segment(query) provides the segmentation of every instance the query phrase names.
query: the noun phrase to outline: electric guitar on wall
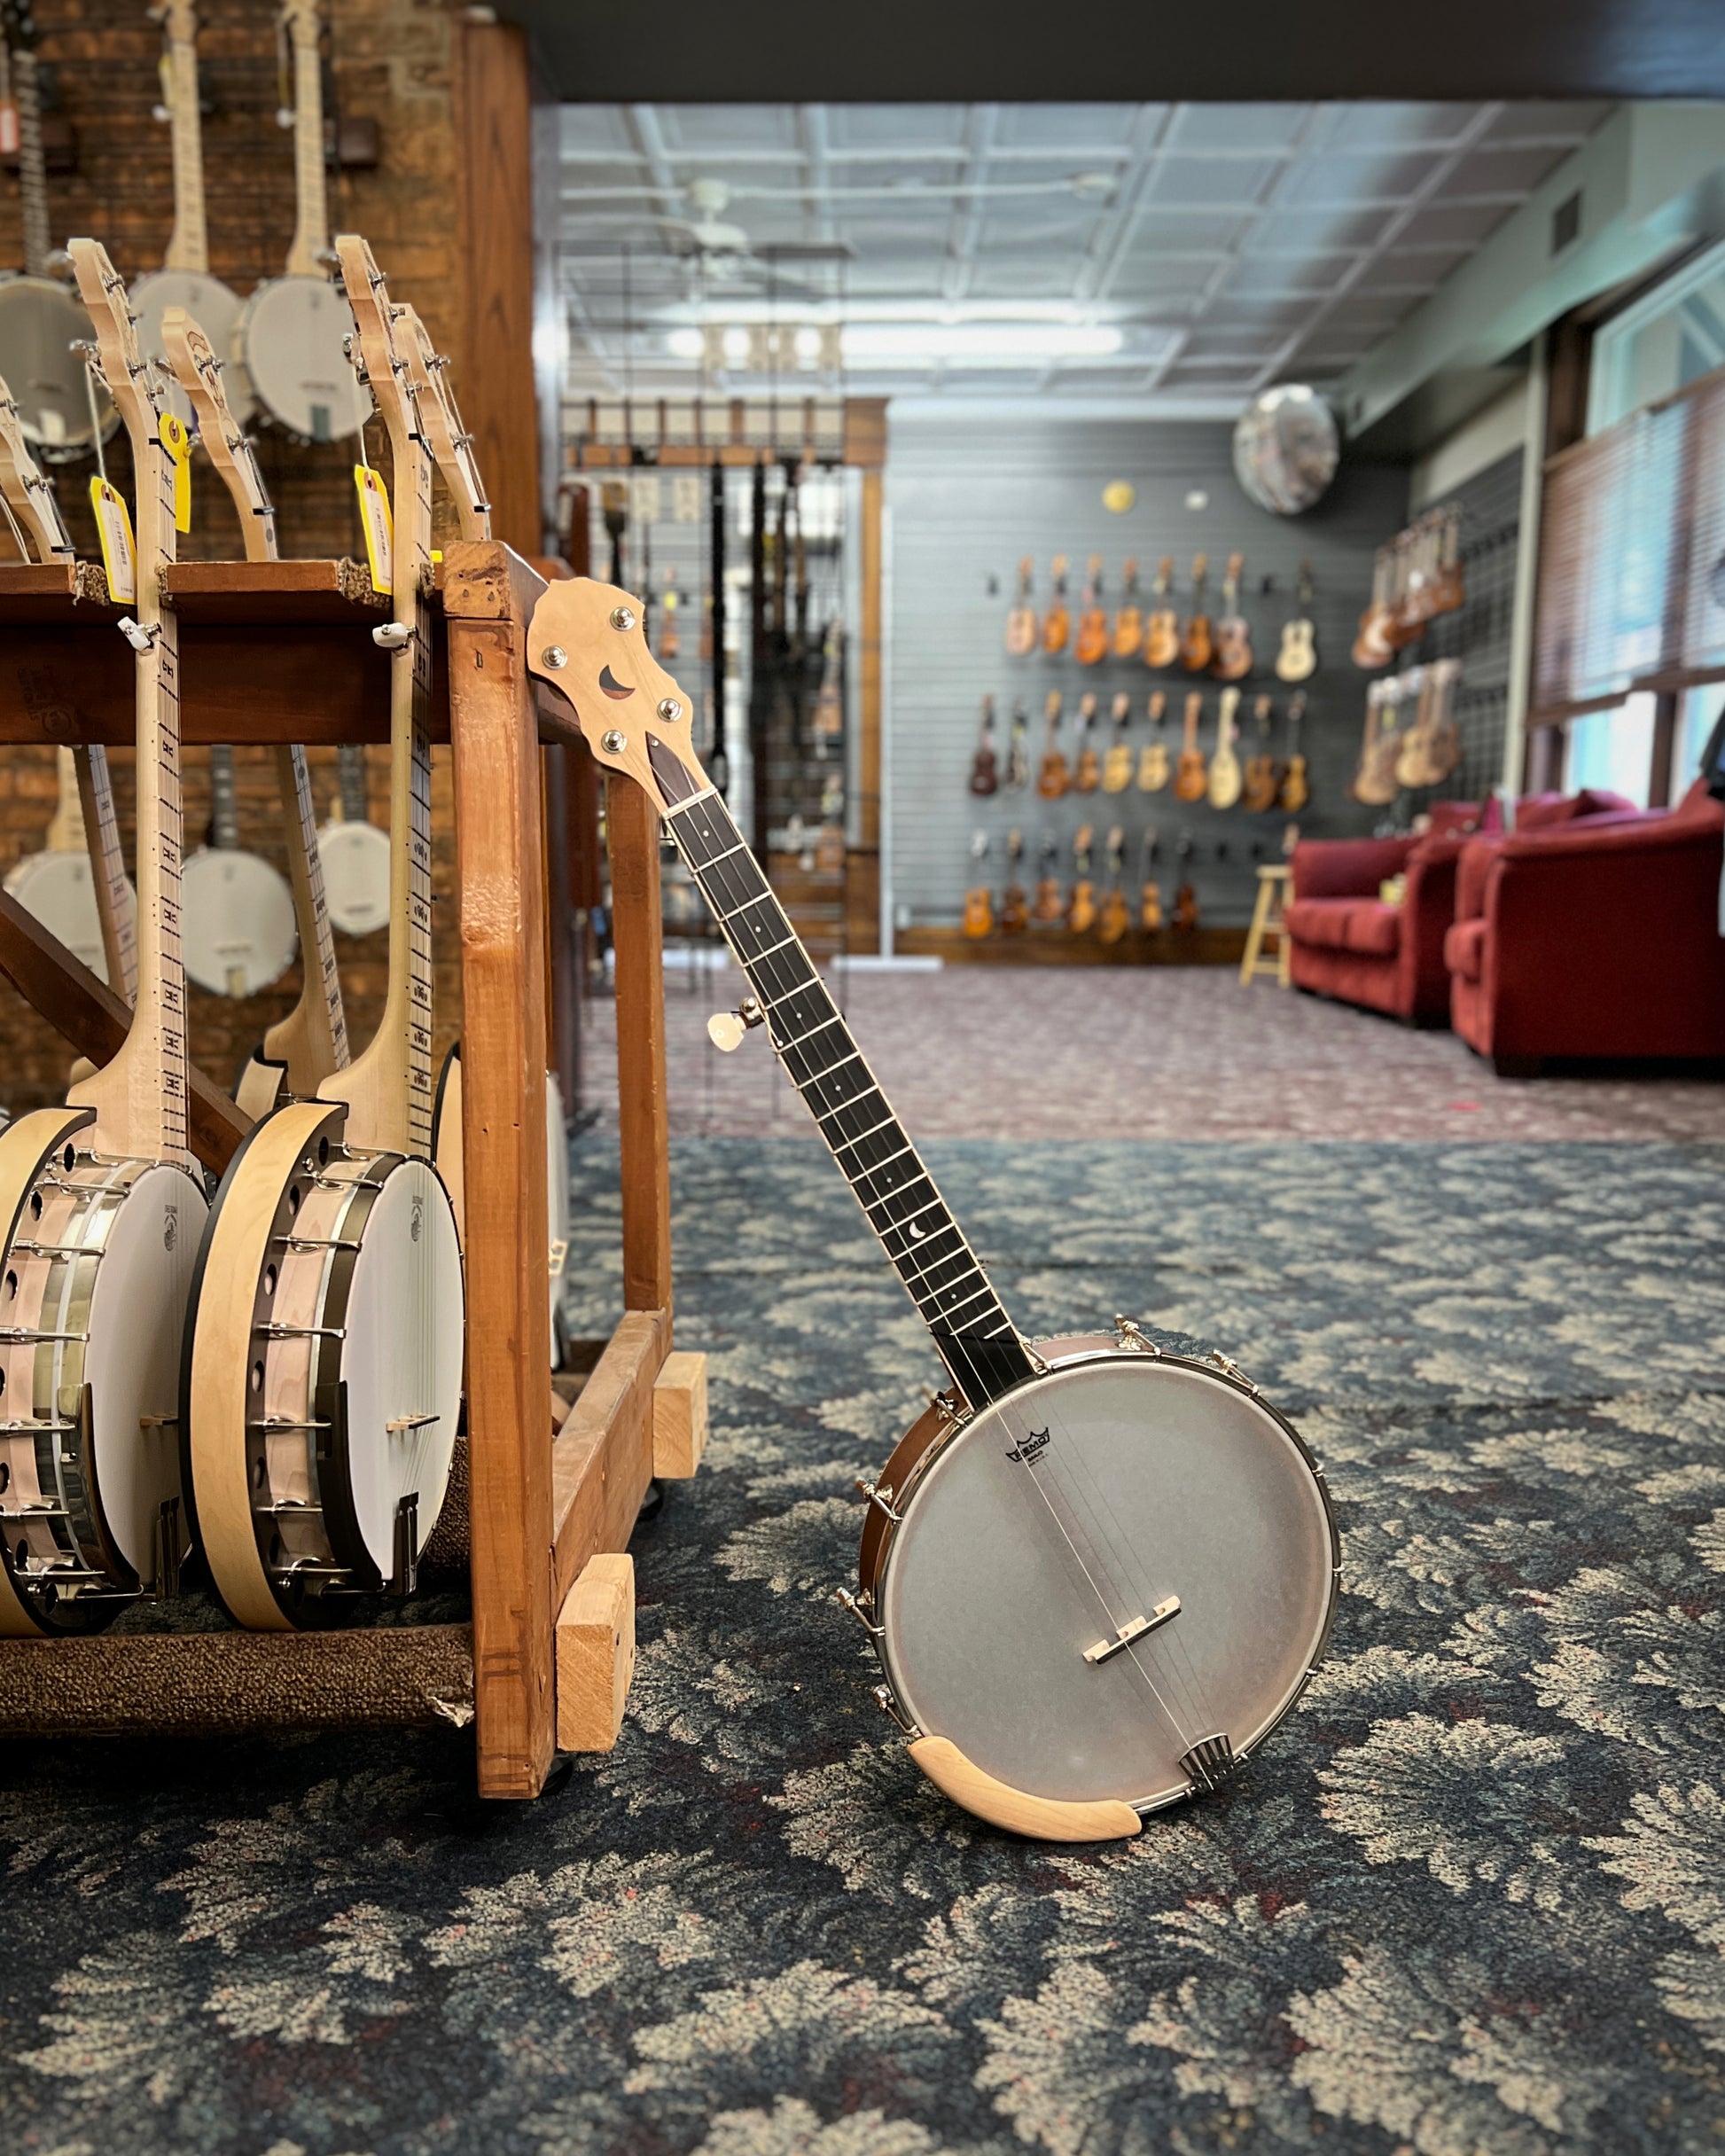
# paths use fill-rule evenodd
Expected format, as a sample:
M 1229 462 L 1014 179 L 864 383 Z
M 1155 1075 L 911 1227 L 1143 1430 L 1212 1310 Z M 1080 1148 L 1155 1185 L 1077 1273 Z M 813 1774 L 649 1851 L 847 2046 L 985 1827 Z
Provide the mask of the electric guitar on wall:
M 1065 651 L 1070 635 L 1070 614 L 1066 601 L 1065 582 L 1067 564 L 1065 556 L 1055 556 L 1051 566 L 1052 592 L 1051 603 L 1042 624 L 1042 647 L 1047 655 L 1058 655 Z
M 1314 597 L 1314 587 L 1309 563 L 1302 559 L 1299 574 L 1297 613 L 1284 624 L 1274 669 L 1278 679 L 1291 684 L 1305 681 L 1315 672 L 1318 662 L 1311 613 Z
M 1100 777 L 1100 761 L 1094 742 L 1094 730 L 1099 701 L 1095 692 L 1088 691 L 1081 699 L 1075 737 L 1072 790 L 1087 794 L 1097 790 Z
M 1124 563 L 1122 600 L 1114 620 L 1112 647 L 1114 658 L 1125 660 L 1136 657 L 1141 651 L 1143 637 L 1143 617 L 1138 597 L 1138 565 L 1136 559 L 1129 559 Z
M 998 763 L 995 746 L 994 701 L 992 696 L 984 696 L 982 705 L 978 743 L 973 754 L 968 788 L 974 796 L 986 797 L 993 795 L 999 789 Z
M 1253 661 L 1248 624 L 1238 608 L 1244 557 L 1237 551 L 1229 557 L 1223 582 L 1223 614 L 1216 626 L 1212 670 L 1219 679 L 1229 683 L 1238 682 L 1251 671 Z
M 1014 827 L 1008 834 L 1006 848 L 1007 862 L 1006 884 L 1002 894 L 999 926 L 1003 934 L 1015 935 L 1026 933 L 1029 921 L 1028 902 L 1020 879 L 1023 844 L 1022 832 Z
M 1088 666 L 1098 664 L 1106 654 L 1109 647 L 1107 614 L 1102 598 L 1102 556 L 1094 554 L 1089 559 L 1075 644 L 1075 655 L 1079 664 Z
M 1183 803 L 1192 804 L 1204 798 L 1207 788 L 1207 766 L 1205 755 L 1198 746 L 1198 730 L 1203 707 L 1203 693 L 1193 690 L 1186 698 L 1184 715 L 1184 739 L 1179 756 L 1174 785 L 1175 796 Z
M 1214 655 L 1211 622 L 1204 609 L 1207 560 L 1202 553 L 1195 559 L 1192 574 L 1193 581 L 1192 607 L 1182 631 L 1179 651 L 1180 665 L 1188 672 L 1207 671 Z
M 984 867 L 988 851 L 988 840 L 986 832 L 977 832 L 972 838 L 970 853 L 979 880 L 974 880 L 964 894 L 962 926 L 966 939 L 980 940 L 987 937 L 994 930 L 992 894 Z
M 1104 762 L 1102 786 L 1105 793 L 1118 795 L 1131 785 L 1134 765 L 1133 753 L 1127 738 L 1131 711 L 1131 696 L 1127 691 L 1120 691 L 1113 698 L 1111 716 L 1114 732 Z
M 844 1595 L 881 1659 L 879 1699 L 924 1773 L 957 1803 L 1007 1829 L 1051 1840 L 1089 1841 L 1137 1834 L 1147 1813 L 1222 1784 L 1266 1740 L 1303 1691 L 1327 1642 L 1338 1589 L 1339 1546 L 1323 1482 L 1308 1450 L 1229 1361 L 1161 1349 L 1133 1324 L 1033 1347 L 1018 1330 L 873 1077 L 843 1017 L 689 745 L 688 699 L 649 653 L 628 593 L 574 579 L 549 588 L 537 602 L 527 639 L 529 670 L 567 700 L 601 765 L 646 787 L 748 980 L 774 1048 L 930 1331 L 952 1386 L 910 1428 L 866 1497 L 859 1593 Z
M 1174 572 L 1172 557 L 1161 558 L 1151 590 L 1154 604 L 1145 623 L 1143 648 L 1146 665 L 1159 669 L 1173 666 L 1178 657 L 1180 646 L 1178 609 L 1170 603 Z
M 1147 715 L 1152 731 L 1140 753 L 1136 775 L 1136 785 L 1139 791 L 1148 793 L 1159 791 L 1167 785 L 1170 775 L 1170 760 L 1165 735 L 1167 703 L 1167 693 L 1159 688 L 1150 694 Z
M 1069 789 L 1070 775 L 1066 759 L 1058 745 L 1063 700 L 1060 691 L 1051 691 L 1045 702 L 1046 744 L 1038 771 L 1037 792 L 1044 800 L 1057 800 Z
M 1009 655 L 1021 658 L 1035 651 L 1039 639 L 1039 623 L 1032 598 L 1033 563 L 1028 557 L 1020 561 L 1018 598 L 1008 613 L 1005 635 L 1005 646 Z
M 1091 862 L 1092 826 L 1086 823 L 1073 836 L 1074 879 L 1066 910 L 1066 926 L 1073 934 L 1086 934 L 1096 923 L 1097 915 Z
M 1226 810 L 1239 801 L 1244 780 L 1235 746 L 1237 714 L 1242 693 L 1237 687 L 1231 685 L 1222 691 L 1219 700 L 1217 744 L 1210 761 L 1207 781 L 1208 799 L 1212 807 Z

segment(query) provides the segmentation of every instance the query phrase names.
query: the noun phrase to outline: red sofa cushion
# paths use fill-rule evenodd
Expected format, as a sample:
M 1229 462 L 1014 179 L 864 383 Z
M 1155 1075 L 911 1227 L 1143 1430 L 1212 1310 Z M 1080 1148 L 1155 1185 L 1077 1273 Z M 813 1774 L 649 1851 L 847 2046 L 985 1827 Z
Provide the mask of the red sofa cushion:
M 1444 953 L 1446 964 L 1452 975 L 1469 981 L 1479 981 L 1482 976 L 1487 922 L 1483 917 L 1456 923 L 1448 931 L 1445 938 Z
M 1378 957 L 1393 957 L 1400 946 L 1402 910 L 1370 897 L 1295 900 L 1285 910 L 1290 934 L 1296 941 Z
M 1428 828 L 1423 836 L 1432 838 L 1454 834 L 1470 834 L 1480 829 L 1483 810 L 1480 802 L 1436 801 L 1430 803 Z
M 1409 835 L 1384 840 L 1302 840 L 1295 848 L 1292 861 L 1292 890 L 1296 900 L 1363 897 L 1376 898 L 1381 882 L 1406 870 L 1416 842 Z

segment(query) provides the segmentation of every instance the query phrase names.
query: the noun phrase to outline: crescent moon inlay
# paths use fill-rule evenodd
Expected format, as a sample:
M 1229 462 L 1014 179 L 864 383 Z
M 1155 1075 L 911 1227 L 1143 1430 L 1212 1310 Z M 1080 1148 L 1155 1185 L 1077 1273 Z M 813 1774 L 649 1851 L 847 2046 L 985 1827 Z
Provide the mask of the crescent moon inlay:
M 633 688 L 618 683 L 607 664 L 602 668 L 598 679 L 598 684 L 606 697 L 613 700 L 621 700 L 631 697 L 635 692 Z

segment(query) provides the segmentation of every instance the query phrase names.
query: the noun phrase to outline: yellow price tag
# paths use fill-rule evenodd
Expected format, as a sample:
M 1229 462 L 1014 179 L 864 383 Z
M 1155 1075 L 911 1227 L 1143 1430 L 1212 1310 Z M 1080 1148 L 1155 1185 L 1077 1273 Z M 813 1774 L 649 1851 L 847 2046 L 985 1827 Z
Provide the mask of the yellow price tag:
M 116 604 L 137 604 L 137 590 L 135 541 L 125 499 L 120 491 L 101 477 L 92 477 L 89 491 L 96 520 L 110 600 Z
M 176 531 L 182 534 L 190 532 L 191 520 L 191 444 L 189 430 L 177 416 L 169 411 L 160 418 L 159 437 L 174 466 L 174 516 Z
M 386 596 L 393 592 L 393 524 L 387 488 L 379 473 L 360 463 L 354 470 L 373 590 Z

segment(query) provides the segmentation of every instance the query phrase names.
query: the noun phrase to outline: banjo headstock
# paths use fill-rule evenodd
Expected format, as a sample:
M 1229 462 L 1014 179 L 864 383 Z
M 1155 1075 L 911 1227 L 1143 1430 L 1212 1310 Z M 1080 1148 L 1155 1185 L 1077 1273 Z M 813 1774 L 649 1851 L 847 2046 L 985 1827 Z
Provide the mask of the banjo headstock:
M 150 11 L 152 19 L 160 23 L 168 42 L 173 44 L 191 44 L 195 43 L 198 27 L 198 17 L 193 0 L 164 0 L 162 4 Z
M 317 46 L 321 33 L 319 0 L 284 0 L 280 19 L 282 25 L 296 51 Z
M 386 281 L 366 241 L 357 235 L 338 235 L 334 246 L 343 285 L 354 317 L 361 370 L 373 400 L 392 434 L 420 432 L 415 396 L 396 335 L 396 318 L 402 311 L 390 303 Z
M 454 504 L 463 539 L 480 540 L 491 537 L 490 505 L 486 499 L 470 434 L 465 432 L 447 379 L 448 360 L 438 353 L 422 321 L 410 305 L 394 306 L 396 347 L 405 366 L 407 381 L 416 398 L 418 413 L 434 461 Z
M 275 514 L 251 443 L 234 418 L 227 400 L 221 362 L 203 330 L 185 309 L 172 306 L 164 311 L 161 330 L 163 346 L 175 378 L 191 403 L 200 438 L 229 490 L 240 518 L 247 559 L 273 559 L 276 556 Z
M 550 582 L 535 607 L 528 633 L 528 669 L 571 705 L 590 748 L 603 768 L 625 772 L 642 785 L 655 802 L 667 809 L 711 786 L 691 740 L 691 700 L 652 656 L 646 643 L 641 600 L 616 587 L 582 577 Z
M 64 524 L 52 488 L 35 464 L 24 433 L 19 410 L 4 380 L 0 379 L 0 491 L 29 541 L 34 543 L 38 560 L 74 559 L 75 551 Z
M 96 332 L 96 365 L 132 441 L 136 455 L 140 441 L 154 441 L 168 405 L 153 369 L 141 355 L 125 285 L 99 241 L 77 238 L 67 243 L 80 296 L 90 316 Z

